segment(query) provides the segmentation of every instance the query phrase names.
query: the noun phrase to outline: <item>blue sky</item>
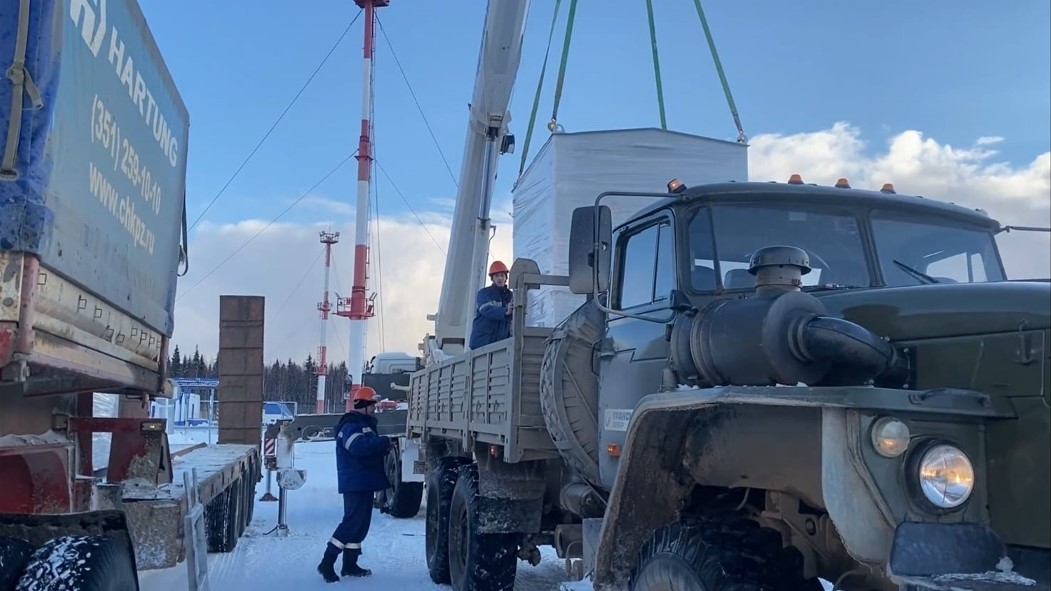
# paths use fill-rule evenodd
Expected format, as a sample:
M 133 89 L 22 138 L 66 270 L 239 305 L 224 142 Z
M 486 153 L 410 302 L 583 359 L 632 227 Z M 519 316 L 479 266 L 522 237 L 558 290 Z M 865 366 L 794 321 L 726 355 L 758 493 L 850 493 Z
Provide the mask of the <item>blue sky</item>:
M 822 130 L 843 119 L 858 127 L 873 147 L 905 129 L 918 129 L 942 143 L 968 146 L 981 136 L 1001 136 L 999 158 L 1020 166 L 1049 148 L 1050 9 L 1047 0 L 858 3 L 810 0 L 797 2 L 706 2 L 705 9 L 748 135 Z M 359 9 L 350 0 L 309 0 L 300 11 L 274 0 L 139 0 L 191 113 L 188 191 L 190 222 L 201 212 L 293 96 Z M 232 222 L 251 216 L 270 220 L 356 147 L 360 102 L 362 24 L 360 19 L 295 106 L 206 216 L 212 222 Z M 659 124 L 643 0 L 611 0 L 580 3 L 559 119 L 569 131 Z M 458 174 L 469 100 L 485 7 L 484 0 L 395 0 L 379 17 L 454 173 Z M 669 127 L 729 140 L 737 136 L 691 0 L 660 0 L 655 7 Z M 455 186 L 419 115 L 382 33 L 377 38 L 375 122 L 378 160 L 415 208 L 427 209 L 429 199 L 451 197 Z M 533 0 L 520 75 L 512 106 L 512 127 L 522 148 L 554 1 Z M 531 151 L 535 153 L 548 133 L 542 126 L 550 115 L 560 39 L 557 32 Z M 326 197 L 353 203 L 355 170 L 348 165 L 316 191 Z M 382 173 L 378 173 L 381 214 L 406 210 Z M 508 193 L 521 154 L 503 160 L 497 193 Z M 302 205 L 284 219 L 309 221 L 324 213 Z
M 883 2 L 709 2 L 704 6 L 750 143 L 748 167 L 751 179 L 784 180 L 795 171 L 811 182 L 831 183 L 845 173 L 858 188 L 893 181 L 900 190 L 984 207 L 1006 223 L 1051 225 L 1051 9 L 1047 0 Z M 346 296 L 349 291 L 356 171 L 352 160 L 267 232 L 256 234 L 356 148 L 360 118 L 362 23 L 360 19 L 269 138 L 191 234 L 189 274 L 180 280 L 174 340 L 185 350 L 216 351 L 217 296 L 224 293 L 249 293 L 267 296 L 267 360 L 305 357 L 318 343 L 317 303 L 323 287 L 316 224 L 329 222 L 344 235 L 334 254 L 332 289 Z M 458 176 L 486 0 L 395 0 L 379 12 L 383 32 L 377 32 L 375 130 L 378 161 L 406 198 L 404 202 L 381 171 L 375 173 L 382 230 L 375 229 L 369 289 L 378 291 L 382 314 L 369 324 L 368 355 L 384 350 L 413 351 L 433 325 L 425 318 L 436 311 L 445 256 L 433 245 L 448 238 L 447 218 L 440 215 L 455 193 L 455 184 L 398 69 L 400 61 L 453 173 Z M 187 206 L 192 223 L 251 151 L 359 11 L 351 0 L 308 0 L 297 10 L 277 0 L 139 0 L 191 114 Z M 644 0 L 580 1 L 559 118 L 567 131 L 659 126 Z M 732 141 L 737 135 L 692 0 L 654 0 L 669 128 Z M 519 152 L 501 160 L 493 213 L 498 225 L 492 255 L 513 261 L 506 202 L 516 175 L 555 0 L 532 0 L 519 79 L 510 109 Z M 1005 257 L 1011 276 L 1044 277 L 1051 273 L 1047 235 L 1016 237 Z M 546 139 L 568 0 L 564 0 L 529 157 L 533 157 Z M 347 321 L 329 322 L 330 359 L 346 359 Z M 407 209 L 406 200 L 429 224 L 426 234 Z

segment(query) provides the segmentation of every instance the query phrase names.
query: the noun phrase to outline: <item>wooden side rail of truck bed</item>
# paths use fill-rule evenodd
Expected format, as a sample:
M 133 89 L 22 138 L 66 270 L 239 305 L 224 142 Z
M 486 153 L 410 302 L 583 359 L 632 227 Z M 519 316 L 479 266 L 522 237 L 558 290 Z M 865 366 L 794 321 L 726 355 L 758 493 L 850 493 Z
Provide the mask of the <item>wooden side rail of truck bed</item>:
M 558 453 L 547 431 L 540 402 L 540 376 L 545 347 L 553 328 L 524 326 L 529 291 L 544 285 L 567 286 L 569 277 L 540 274 L 535 262 L 527 259 L 517 259 L 511 270 L 511 280 L 515 295 L 511 337 L 455 356 L 413 373 L 410 382 L 408 429 L 409 437 L 421 437 L 425 445 L 431 437 L 459 441 L 463 449 L 470 449 L 475 442 L 499 446 L 505 462 L 558 458 Z

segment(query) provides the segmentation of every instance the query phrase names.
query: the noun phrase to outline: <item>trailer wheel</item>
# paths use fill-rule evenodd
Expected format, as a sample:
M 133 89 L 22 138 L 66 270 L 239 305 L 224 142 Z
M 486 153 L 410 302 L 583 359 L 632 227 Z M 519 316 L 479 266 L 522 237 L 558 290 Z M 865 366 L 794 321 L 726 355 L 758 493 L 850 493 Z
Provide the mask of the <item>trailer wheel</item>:
M 245 516 L 242 531 L 246 530 L 251 523 L 254 515 L 254 508 L 255 490 L 256 486 L 259 481 L 259 467 L 254 461 L 250 463 L 250 468 L 248 472 L 244 477 L 243 498 L 243 504 Z
M 421 506 L 423 491 L 423 482 L 401 482 L 402 471 L 400 449 L 399 445 L 393 444 L 385 459 L 385 472 L 392 486 L 387 489 L 377 492 L 377 505 L 381 512 L 400 519 L 416 517 Z
M 745 591 L 819 591 L 823 588 L 818 579 L 804 579 L 802 556 L 793 548 L 783 548 L 780 534 L 745 518 L 733 516 L 719 516 L 675 523 L 659 528 L 640 550 L 637 569 L 631 574 L 630 591 L 719 591 L 726 589 Z
M 510 591 L 514 586 L 517 564 L 518 536 L 513 533 L 478 533 L 480 515 L 477 510 L 478 488 L 477 464 L 469 464 L 460 469 L 450 508 L 449 529 L 449 559 L 452 587 L 458 591 Z
M 236 480 L 205 507 L 205 517 L 208 549 L 208 553 L 227 553 L 233 551 L 238 541 L 239 500 L 240 496 L 239 490 L 240 480 Z
M 104 591 L 112 589 L 138 589 L 138 585 L 134 555 L 130 548 L 116 539 L 105 536 L 63 536 L 46 541 L 33 553 L 16 587 L 19 591 L 35 589 L 76 589 L 80 591 Z
M 27 541 L 23 539 L 5 536 L 0 536 L 0 590 L 6 590 L 14 589 L 33 553 L 33 546 Z
M 427 566 L 431 580 L 438 584 L 448 584 L 450 579 L 448 546 L 449 518 L 449 510 L 458 475 L 457 469 L 468 461 L 464 458 L 448 457 L 439 459 L 428 477 L 426 485 L 427 494 L 425 532 L 425 547 Z

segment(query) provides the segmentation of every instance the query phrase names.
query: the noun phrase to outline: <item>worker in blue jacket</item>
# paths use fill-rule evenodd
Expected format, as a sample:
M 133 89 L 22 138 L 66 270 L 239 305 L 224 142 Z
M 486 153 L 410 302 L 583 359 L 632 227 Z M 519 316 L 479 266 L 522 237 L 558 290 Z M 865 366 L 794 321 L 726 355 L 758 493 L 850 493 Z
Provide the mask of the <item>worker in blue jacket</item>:
M 358 577 L 371 575 L 371 570 L 358 566 L 357 561 L 362 552 L 362 543 L 368 532 L 371 522 L 374 492 L 389 488 L 390 484 L 385 471 L 385 457 L 391 446 L 390 438 L 377 434 L 377 421 L 373 415 L 376 402 L 376 393 L 372 387 L 362 386 L 352 394 L 353 409 L 344 414 L 334 428 L 336 447 L 336 460 L 338 479 L 338 492 L 343 496 L 344 516 L 326 546 L 323 558 L 317 569 L 327 583 L 340 581 L 334 570 L 335 559 L 342 553 L 343 557 L 341 575 Z
M 489 274 L 492 284 L 479 290 L 476 296 L 476 310 L 469 345 L 470 349 L 476 349 L 485 345 L 508 338 L 511 332 L 512 307 L 513 293 L 507 286 L 509 272 L 505 264 L 500 261 L 494 261 L 489 268 Z

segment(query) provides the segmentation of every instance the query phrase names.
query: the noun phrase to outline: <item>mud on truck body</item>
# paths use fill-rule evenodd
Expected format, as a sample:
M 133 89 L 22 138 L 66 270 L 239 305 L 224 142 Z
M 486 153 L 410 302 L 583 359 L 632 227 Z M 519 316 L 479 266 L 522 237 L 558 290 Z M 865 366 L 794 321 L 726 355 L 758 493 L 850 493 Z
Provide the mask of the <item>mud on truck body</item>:
M 186 255 L 185 180 L 189 120 L 187 111 L 135 0 L 6 0 L 0 4 L 0 67 L 9 74 L 0 84 L 0 300 L 0 556 L 0 588 L 69 586 L 85 590 L 103 588 L 138 589 L 136 570 L 170 567 L 184 560 L 190 550 L 184 538 L 192 498 L 202 503 L 208 550 L 230 551 L 251 518 L 254 486 L 260 475 L 259 423 L 242 426 L 251 436 L 240 441 L 170 452 L 164 420 L 149 418 L 150 398 L 173 396 L 167 368 L 178 273 Z M 119 395 L 117 417 L 94 416 L 95 392 Z M 93 463 L 94 435 L 111 434 L 110 451 L 105 466 Z M 220 339 L 244 336 L 222 329 Z M 222 414 L 228 422 L 240 415 L 232 410 Z
M 411 377 L 409 436 L 422 444 L 415 471 L 426 474 L 426 558 L 432 580 L 461 589 L 510 589 L 519 559 L 537 563 L 539 545 L 552 545 L 578 575 L 589 574 L 596 589 L 820 589 L 819 576 L 843 590 L 966 589 L 1048 588 L 1049 510 L 1051 283 L 1007 280 L 994 238 L 1001 226 L 983 212 L 883 189 L 875 191 L 805 185 L 795 176 L 788 184 L 739 182 L 692 187 L 669 182 L 669 192 L 640 195 L 608 193 L 573 213 L 568 277 L 544 276 L 532 260 L 516 259 L 509 278 L 516 295 L 512 337 L 428 366 Z M 530 291 L 542 285 L 565 285 L 588 300 L 556 328 L 527 327 L 523 314 Z M 657 200 L 613 231 L 606 199 Z

